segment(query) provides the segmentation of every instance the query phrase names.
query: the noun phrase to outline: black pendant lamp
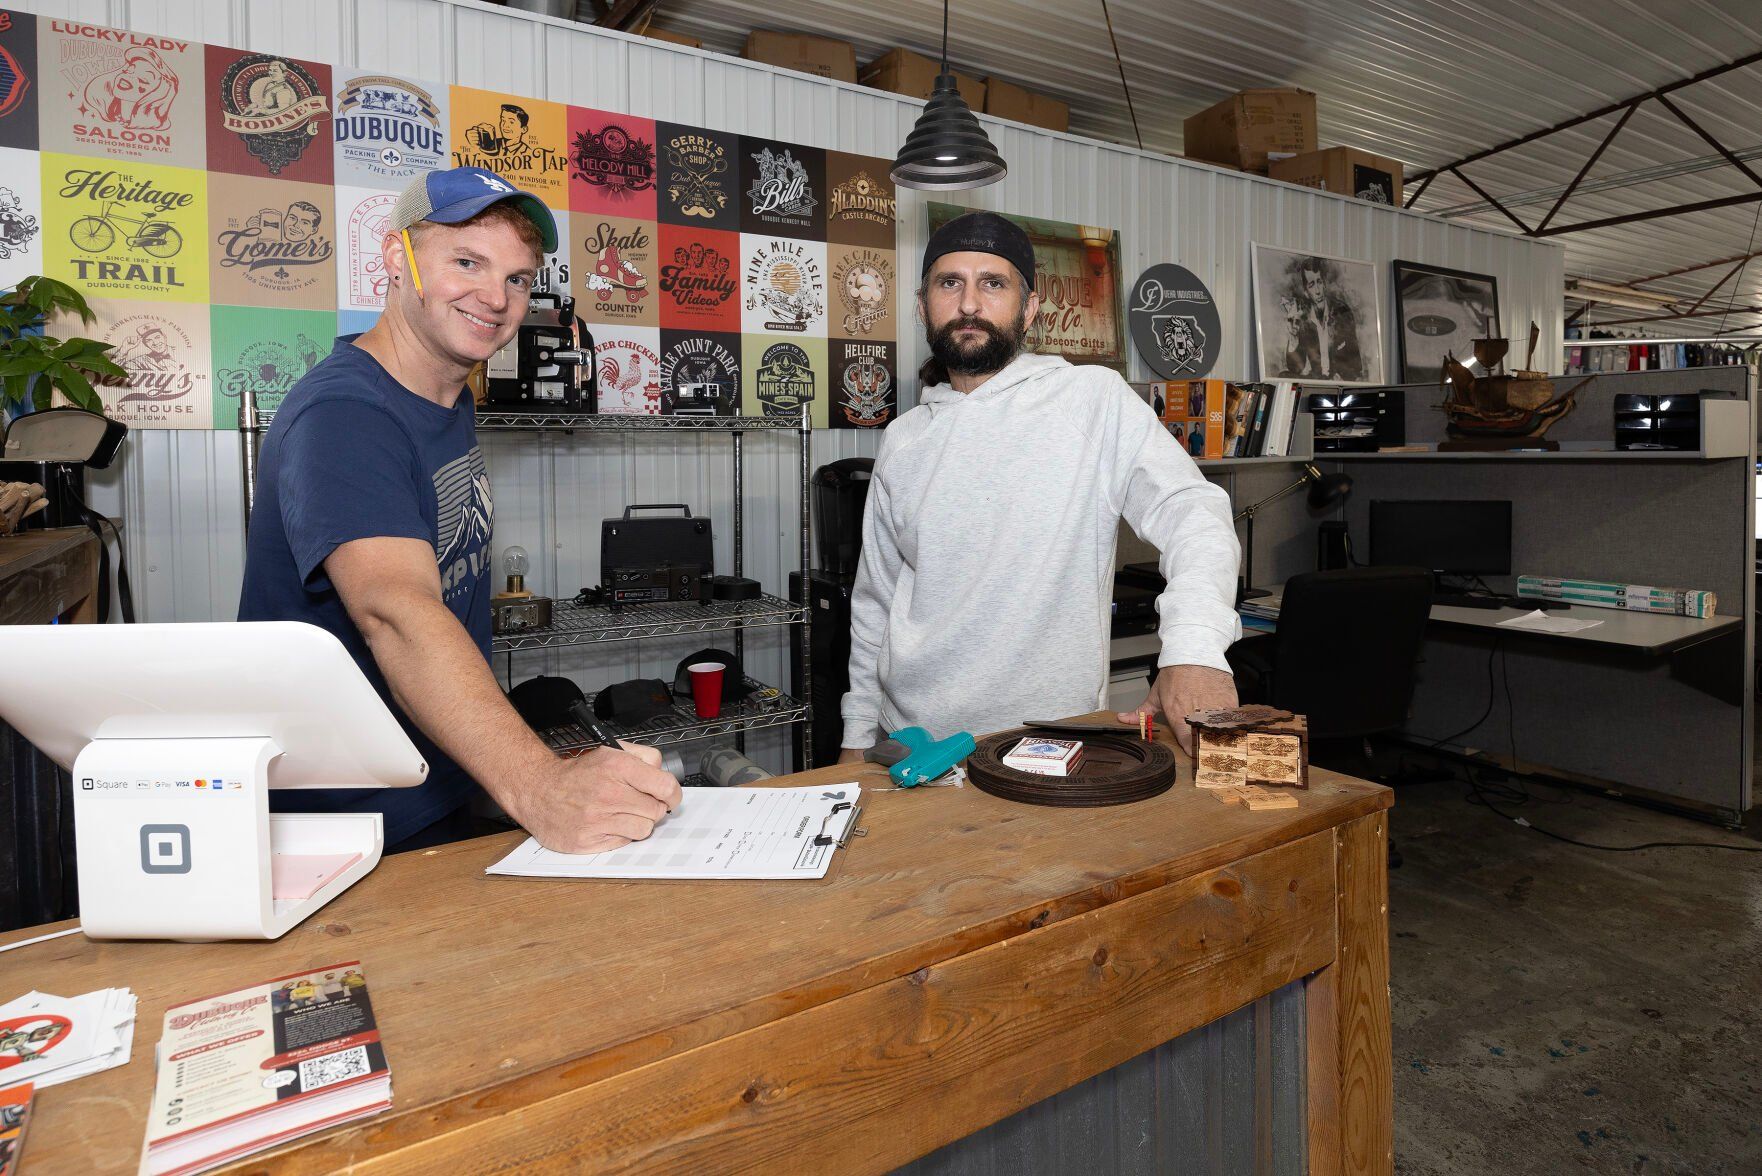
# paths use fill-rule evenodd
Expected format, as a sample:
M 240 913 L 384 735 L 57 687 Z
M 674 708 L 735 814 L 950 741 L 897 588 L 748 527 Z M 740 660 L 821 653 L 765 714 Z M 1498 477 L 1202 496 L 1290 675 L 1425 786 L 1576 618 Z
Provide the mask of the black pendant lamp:
M 898 186 L 924 190 L 951 190 L 981 187 L 1003 179 L 1008 169 L 959 92 L 947 55 L 949 0 L 944 0 L 944 28 L 940 71 L 928 103 L 901 148 L 889 175 Z

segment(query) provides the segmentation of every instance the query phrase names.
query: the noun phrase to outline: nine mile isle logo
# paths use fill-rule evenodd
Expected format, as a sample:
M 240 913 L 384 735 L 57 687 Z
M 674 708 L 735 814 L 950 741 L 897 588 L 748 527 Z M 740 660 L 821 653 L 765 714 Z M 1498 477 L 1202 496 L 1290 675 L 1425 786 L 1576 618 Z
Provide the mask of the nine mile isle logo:
M 686 224 L 695 219 L 713 223 L 723 218 L 729 207 L 729 153 L 724 143 L 706 134 L 687 132 L 672 135 L 665 144 L 666 186 L 665 194 L 669 208 L 676 211 Z
M 812 255 L 806 243 L 774 238 L 760 245 L 748 258 L 745 271 L 747 295 L 745 307 L 754 320 L 745 325 L 746 330 L 824 334 L 825 294 L 821 265 Z
M 655 149 L 653 143 L 617 123 L 608 123 L 599 130 L 583 129 L 574 134 L 571 155 L 573 177 L 604 193 L 612 202 L 629 201 L 637 193 L 652 191 L 655 183 Z
M 280 175 L 299 162 L 320 134 L 321 121 L 329 117 L 329 103 L 323 87 L 311 71 L 297 61 L 265 54 L 246 54 L 227 67 L 220 80 L 219 95 L 222 129 L 239 136 L 245 147 L 273 175 Z M 324 167 L 326 179 L 331 169 Z
M 856 249 L 842 254 L 836 264 L 832 276 L 844 313 L 839 324 L 844 335 L 854 337 L 872 336 L 890 338 L 892 334 L 890 319 L 894 292 L 893 262 L 887 253 L 878 250 Z
M 756 374 L 755 384 L 757 395 L 767 416 L 798 416 L 804 404 L 810 403 L 814 397 L 815 376 L 806 351 L 795 343 L 776 343 L 764 349 Z
M 217 206 L 225 192 L 233 208 L 249 208 L 252 197 L 276 201 L 220 218 L 212 254 L 214 270 L 213 287 L 216 300 L 247 304 L 265 302 L 270 305 L 309 305 L 315 309 L 334 304 L 334 240 L 328 212 L 318 199 L 300 198 L 301 187 L 217 176 L 210 197 Z M 242 190 L 236 195 L 227 191 L 230 182 Z
M 338 92 L 334 122 L 337 161 L 343 177 L 371 184 L 380 180 L 405 181 L 417 174 L 444 167 L 447 155 L 444 120 L 438 103 L 429 90 L 408 81 L 381 75 L 368 75 L 349 79 Z
M 663 332 L 664 350 L 661 361 L 661 411 L 664 416 L 735 416 L 739 390 L 739 359 L 728 343 L 708 335 L 687 335 L 669 340 L 673 332 Z M 729 342 L 739 342 L 731 336 Z

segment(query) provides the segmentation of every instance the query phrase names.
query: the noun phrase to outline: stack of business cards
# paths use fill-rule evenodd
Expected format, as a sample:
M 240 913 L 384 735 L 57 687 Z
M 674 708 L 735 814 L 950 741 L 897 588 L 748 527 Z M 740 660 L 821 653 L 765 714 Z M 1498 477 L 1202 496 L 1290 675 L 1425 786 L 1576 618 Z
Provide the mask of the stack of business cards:
M 137 1000 L 128 988 L 103 989 L 70 999 L 33 991 L 0 1007 L 0 1088 L 27 1082 L 44 1088 L 128 1063 L 131 1053 Z
M 30 1082 L 0 1090 L 0 1176 L 15 1176 L 19 1169 L 19 1159 L 29 1121 L 34 1087 Z
M 1082 763 L 1083 745 L 1080 741 L 1055 739 L 1030 736 L 1023 739 L 1002 757 L 1004 766 L 1035 774 L 1063 777 L 1073 775 Z

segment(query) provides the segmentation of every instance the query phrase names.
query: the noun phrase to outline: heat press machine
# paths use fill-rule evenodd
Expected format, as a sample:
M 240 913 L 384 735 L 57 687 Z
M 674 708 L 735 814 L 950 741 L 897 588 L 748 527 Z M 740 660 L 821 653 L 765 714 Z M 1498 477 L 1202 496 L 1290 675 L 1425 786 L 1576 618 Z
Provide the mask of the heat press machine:
M 408 736 L 335 636 L 300 621 L 180 624 L 0 626 L 0 717 L 72 774 L 81 928 L 90 939 L 277 939 L 370 872 L 382 856 L 383 826 L 381 813 L 270 813 L 270 789 L 410 787 L 422 783 L 428 768 Z
M 865 761 L 886 765 L 895 786 L 902 789 L 936 785 L 945 776 L 955 773 L 963 761 L 975 751 L 975 739 L 970 733 L 960 732 L 938 741 L 924 728 L 913 726 L 896 731 L 864 753 Z

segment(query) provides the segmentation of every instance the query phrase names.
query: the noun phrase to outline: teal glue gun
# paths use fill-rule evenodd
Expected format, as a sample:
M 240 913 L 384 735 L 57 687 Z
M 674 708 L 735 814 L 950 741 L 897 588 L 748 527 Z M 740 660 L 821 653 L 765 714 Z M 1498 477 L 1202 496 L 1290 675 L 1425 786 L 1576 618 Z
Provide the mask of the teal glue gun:
M 922 727 L 909 727 L 889 734 L 889 740 L 905 747 L 907 754 L 889 767 L 890 777 L 899 788 L 909 788 L 934 781 L 951 771 L 975 751 L 975 740 L 971 734 L 961 731 L 938 742 Z

